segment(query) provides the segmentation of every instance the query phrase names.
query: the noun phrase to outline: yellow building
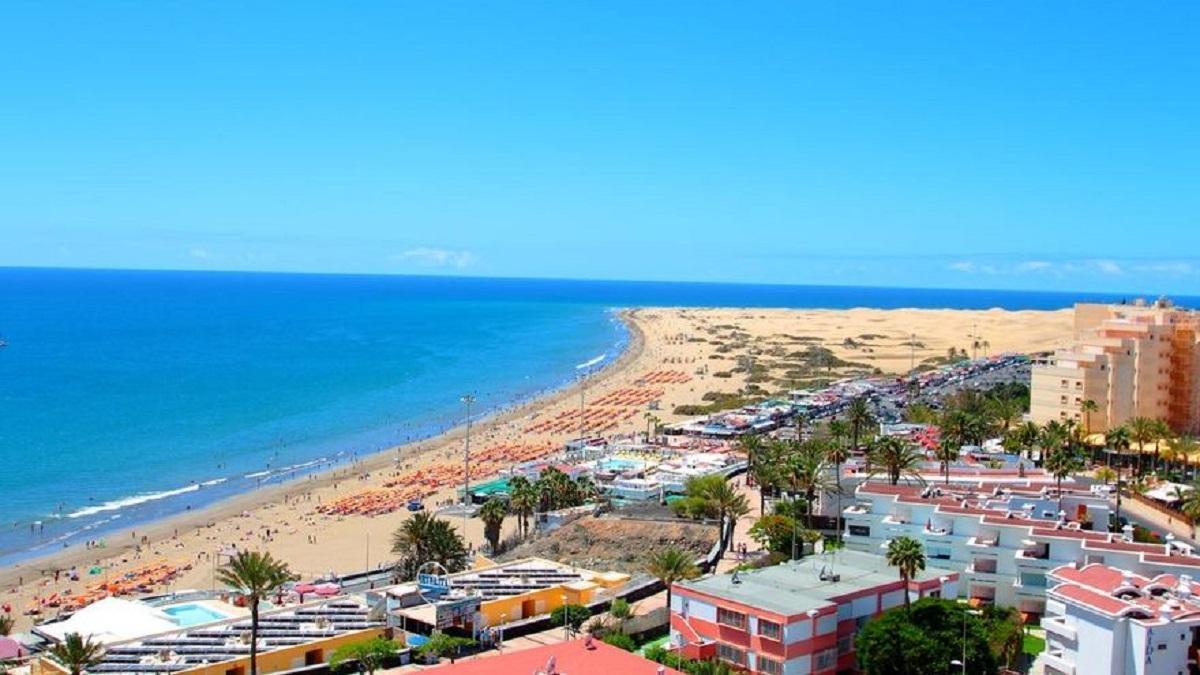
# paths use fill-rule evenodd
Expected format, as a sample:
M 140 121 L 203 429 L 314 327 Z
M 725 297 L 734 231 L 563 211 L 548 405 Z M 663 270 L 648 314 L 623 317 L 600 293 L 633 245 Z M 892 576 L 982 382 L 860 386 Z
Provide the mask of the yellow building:
M 1140 302 L 1130 305 L 1077 304 L 1075 308 L 1075 343 L 1034 364 L 1031 385 L 1031 417 L 1037 422 L 1075 420 L 1090 433 L 1106 431 L 1136 416 L 1166 420 L 1176 432 L 1196 433 L 1200 428 L 1200 343 L 1197 339 L 1200 313 L 1175 307 L 1165 300 L 1149 304 Z M 1095 410 L 1088 411 L 1087 400 L 1095 403 Z
M 540 558 L 527 558 L 500 564 L 487 565 L 445 577 L 447 592 L 441 602 L 425 605 L 417 584 L 403 584 L 386 590 L 389 611 L 402 622 L 417 622 L 433 628 L 446 628 L 452 625 L 468 630 L 489 628 L 549 613 L 565 604 L 585 605 L 604 599 L 629 582 L 629 574 L 614 572 L 599 573 Z

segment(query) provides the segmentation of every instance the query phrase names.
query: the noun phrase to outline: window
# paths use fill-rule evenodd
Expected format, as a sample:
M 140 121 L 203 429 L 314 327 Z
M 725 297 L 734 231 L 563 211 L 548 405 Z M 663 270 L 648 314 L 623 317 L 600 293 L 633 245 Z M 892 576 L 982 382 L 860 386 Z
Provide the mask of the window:
M 778 623 L 762 619 L 758 620 L 758 631 L 761 636 L 774 640 L 782 640 L 782 626 Z
M 814 660 L 815 665 L 814 670 L 819 671 L 833 668 L 836 662 L 837 655 L 836 648 L 830 648 L 817 653 Z
M 723 643 L 718 643 L 718 657 L 723 660 L 739 665 L 744 665 L 745 661 L 745 652 L 739 648 Z
M 854 536 L 870 536 L 870 530 L 869 526 L 851 524 L 848 529 L 850 534 Z
M 781 662 L 761 656 L 757 656 L 757 672 L 769 675 L 783 675 L 783 667 Z
M 846 635 L 840 636 L 837 642 L 837 654 L 840 656 L 853 651 L 854 647 L 854 642 L 855 634 L 848 634 Z
M 935 590 L 930 592 L 926 597 L 933 598 L 939 598 L 941 597 L 941 593 L 940 588 L 939 590 Z
M 717 623 L 740 629 L 746 629 L 746 616 L 745 614 L 722 608 L 718 608 L 717 617 Z

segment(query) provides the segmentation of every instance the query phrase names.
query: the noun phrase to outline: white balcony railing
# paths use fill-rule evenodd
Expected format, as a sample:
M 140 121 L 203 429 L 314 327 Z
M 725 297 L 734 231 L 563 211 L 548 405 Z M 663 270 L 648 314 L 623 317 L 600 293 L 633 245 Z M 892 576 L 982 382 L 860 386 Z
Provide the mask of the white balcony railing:
M 1044 663 L 1054 669 L 1067 675 L 1076 675 L 1076 668 L 1074 662 L 1069 659 L 1069 655 L 1065 652 L 1061 650 L 1045 651 L 1042 657 Z
M 1069 641 L 1074 642 L 1077 638 L 1077 632 L 1075 628 L 1067 624 L 1062 618 L 1056 617 L 1044 617 L 1039 624 L 1048 632 L 1053 633 L 1062 637 Z

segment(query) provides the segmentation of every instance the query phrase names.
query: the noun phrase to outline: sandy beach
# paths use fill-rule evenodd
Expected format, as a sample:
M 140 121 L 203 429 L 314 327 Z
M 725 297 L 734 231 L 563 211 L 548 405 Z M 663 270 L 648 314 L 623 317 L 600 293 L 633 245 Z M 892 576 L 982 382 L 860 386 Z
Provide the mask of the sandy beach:
M 970 353 L 1041 352 L 1068 342 L 1072 331 L 1071 311 L 679 309 L 638 309 L 622 313 L 632 335 L 626 353 L 585 383 L 586 418 L 591 433 L 611 434 L 645 432 L 650 414 L 665 424 L 682 418 L 676 407 L 706 405 L 724 396 L 772 394 L 853 374 L 906 372 L 911 367 L 935 367 L 952 348 Z M 403 509 L 375 515 L 347 515 L 329 512 L 332 505 L 354 504 L 359 496 L 405 495 L 416 474 L 446 476 L 446 483 L 424 499 L 429 508 L 454 499 L 454 484 L 460 483 L 464 430 L 459 428 L 434 439 L 381 452 L 335 471 L 264 489 L 147 526 L 109 536 L 103 550 L 79 546 L 0 570 L 0 587 L 22 631 L 34 620 L 21 612 L 32 603 L 55 594 L 68 598 L 104 578 L 85 574 L 95 564 L 110 578 L 149 564 L 165 563 L 186 569 L 156 591 L 212 588 L 216 551 L 231 545 L 269 550 L 307 579 L 332 572 L 347 573 L 390 560 L 391 534 L 409 514 Z M 545 455 L 579 433 L 579 385 L 508 410 L 472 425 L 473 482 L 504 467 L 505 457 Z M 474 520 L 466 522 L 466 538 L 477 547 L 482 540 L 482 524 Z M 80 581 L 70 581 L 64 572 L 74 566 L 82 573 Z M 46 608 L 42 616 L 51 616 L 58 610 Z M 463 528 L 461 517 L 451 521 Z

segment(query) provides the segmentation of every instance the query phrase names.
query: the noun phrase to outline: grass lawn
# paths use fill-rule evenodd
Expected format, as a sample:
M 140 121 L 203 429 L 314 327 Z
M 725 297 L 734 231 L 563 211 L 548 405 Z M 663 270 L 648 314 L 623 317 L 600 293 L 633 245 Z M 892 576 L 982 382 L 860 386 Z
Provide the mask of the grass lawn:
M 1044 639 L 1034 635 L 1026 634 L 1023 639 L 1023 652 L 1033 657 L 1035 657 L 1045 650 L 1046 644 Z
M 647 649 L 658 646 L 664 646 L 669 641 L 670 637 L 669 634 L 643 644 L 637 653 L 643 655 Z

